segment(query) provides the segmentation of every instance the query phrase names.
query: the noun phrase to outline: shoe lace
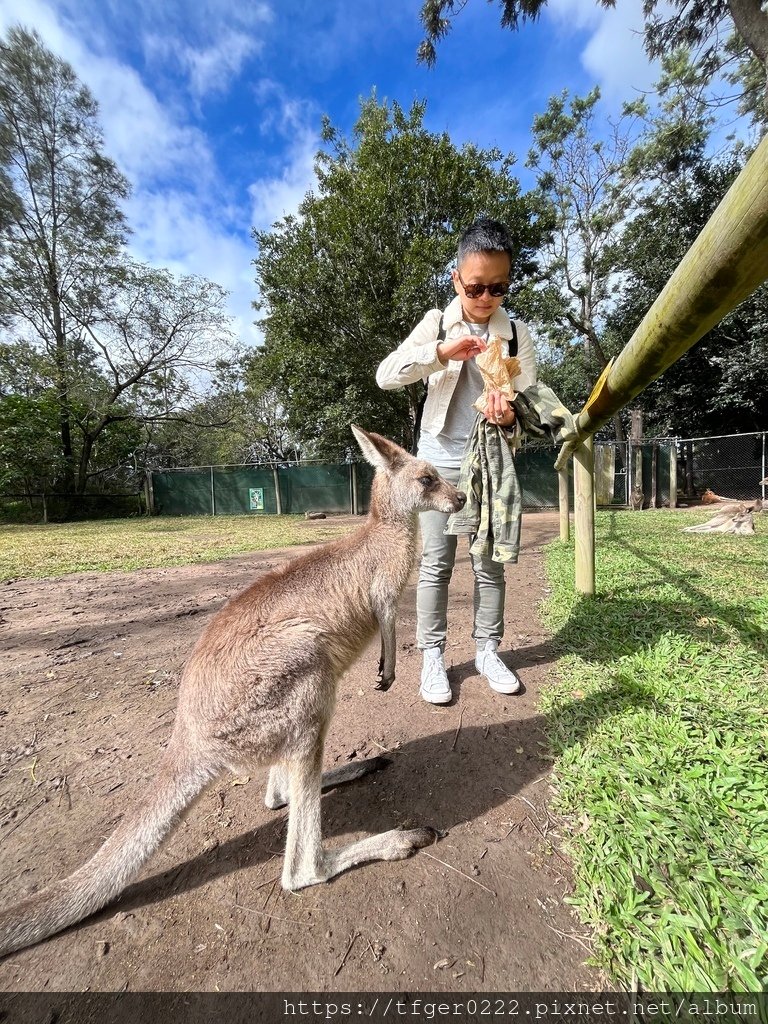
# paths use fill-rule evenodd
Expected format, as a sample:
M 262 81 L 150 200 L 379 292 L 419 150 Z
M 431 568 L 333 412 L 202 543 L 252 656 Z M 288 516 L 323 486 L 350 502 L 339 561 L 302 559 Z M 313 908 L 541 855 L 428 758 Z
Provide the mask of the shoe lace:
M 442 657 L 428 657 L 427 660 L 424 684 L 443 683 L 446 672 Z
M 508 668 L 495 651 L 487 650 L 484 654 L 483 668 L 492 672 L 514 677 L 514 673 Z

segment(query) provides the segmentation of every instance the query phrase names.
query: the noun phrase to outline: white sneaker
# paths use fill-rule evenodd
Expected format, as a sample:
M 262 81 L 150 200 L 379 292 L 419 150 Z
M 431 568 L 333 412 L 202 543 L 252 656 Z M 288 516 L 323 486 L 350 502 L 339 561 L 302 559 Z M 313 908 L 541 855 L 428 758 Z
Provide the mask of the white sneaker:
M 438 647 L 434 647 L 423 650 L 423 662 L 421 676 L 420 695 L 426 701 L 432 704 L 440 705 L 449 703 L 452 698 L 452 695 L 448 679 L 442 650 Z
M 498 642 L 494 640 L 488 640 L 484 642 L 484 647 L 478 644 L 475 663 L 478 672 L 486 678 L 492 690 L 501 694 L 515 694 L 521 689 L 521 682 L 517 675 L 503 663 L 497 654 Z

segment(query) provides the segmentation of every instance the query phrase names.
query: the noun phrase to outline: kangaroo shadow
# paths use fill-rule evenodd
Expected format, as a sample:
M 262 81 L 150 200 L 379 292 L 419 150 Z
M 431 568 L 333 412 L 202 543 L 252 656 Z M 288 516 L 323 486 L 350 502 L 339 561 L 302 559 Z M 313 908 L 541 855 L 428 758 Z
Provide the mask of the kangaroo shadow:
M 538 743 L 546 744 L 547 717 L 538 715 L 524 719 L 512 719 L 487 726 L 455 728 L 408 742 L 393 755 L 392 762 L 385 770 L 329 791 L 322 798 L 323 841 L 338 843 L 341 837 L 356 833 L 378 833 L 398 826 L 409 827 L 426 824 L 445 831 L 488 814 L 549 769 L 549 758 L 541 755 Z M 100 912 L 100 917 L 114 913 L 116 905 L 124 912 L 197 889 L 246 866 L 253 867 L 283 852 L 287 808 L 272 813 L 262 805 L 263 788 L 255 789 L 249 799 L 256 815 L 268 818 L 249 831 L 164 871 L 128 886 L 117 903 Z M 640 688 L 628 693 L 615 687 L 577 703 L 577 725 L 570 735 L 575 743 L 586 737 L 601 718 L 647 704 L 649 697 Z M 528 753 L 524 759 L 515 754 L 520 746 Z

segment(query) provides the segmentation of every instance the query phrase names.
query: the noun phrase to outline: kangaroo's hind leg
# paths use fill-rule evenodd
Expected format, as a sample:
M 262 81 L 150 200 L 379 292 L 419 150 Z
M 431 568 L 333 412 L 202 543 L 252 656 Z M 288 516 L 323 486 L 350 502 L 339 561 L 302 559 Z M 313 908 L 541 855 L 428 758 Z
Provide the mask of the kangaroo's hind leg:
M 391 763 L 391 759 L 379 755 L 371 758 L 351 762 L 323 773 L 321 779 L 321 790 L 324 791 L 360 778 L 368 774 L 381 770 Z M 276 810 L 287 805 L 289 801 L 289 774 L 284 764 L 273 765 L 270 770 L 264 802 L 269 809 Z
M 292 759 L 288 764 L 289 786 L 289 815 L 285 859 L 281 883 L 285 889 L 295 890 L 324 881 L 349 868 L 368 861 L 405 859 L 420 848 L 434 843 L 438 836 L 435 830 L 427 826 L 406 831 L 395 829 L 359 841 L 335 851 L 323 846 L 321 826 L 321 770 L 323 743 L 319 738 L 315 750 L 305 757 Z

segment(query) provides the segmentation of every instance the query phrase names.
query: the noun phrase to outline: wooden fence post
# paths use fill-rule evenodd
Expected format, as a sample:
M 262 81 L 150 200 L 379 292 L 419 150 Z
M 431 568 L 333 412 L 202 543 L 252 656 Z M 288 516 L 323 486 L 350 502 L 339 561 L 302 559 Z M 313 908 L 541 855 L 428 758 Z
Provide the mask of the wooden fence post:
M 569 495 L 568 470 L 567 466 L 558 472 L 559 500 L 560 541 L 568 542 L 570 538 L 570 518 Z
M 594 457 L 593 438 L 589 437 L 573 452 L 574 473 L 575 588 L 577 592 L 586 596 L 593 596 L 595 592 L 595 519 L 594 496 Z

